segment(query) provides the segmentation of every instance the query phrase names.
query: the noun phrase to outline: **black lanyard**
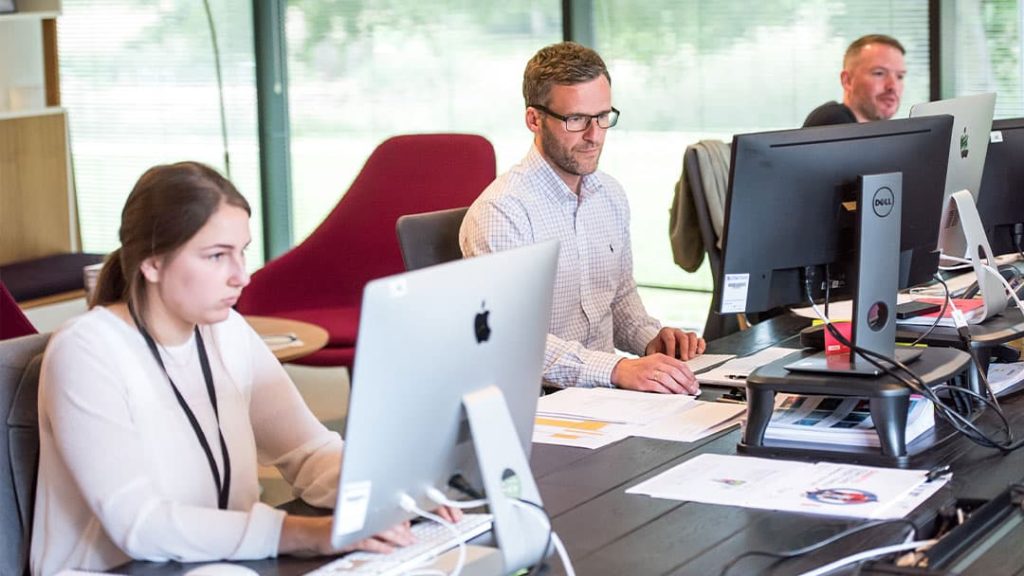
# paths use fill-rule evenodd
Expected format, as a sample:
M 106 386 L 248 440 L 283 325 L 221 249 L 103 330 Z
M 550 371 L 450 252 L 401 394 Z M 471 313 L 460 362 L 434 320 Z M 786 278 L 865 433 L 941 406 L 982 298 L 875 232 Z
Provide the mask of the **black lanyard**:
M 227 509 L 231 478 L 231 468 L 229 455 L 219 421 L 219 413 L 217 400 L 213 382 L 212 374 L 203 339 L 197 325 L 194 330 L 199 358 L 208 393 L 216 418 L 224 468 L 223 483 L 215 460 L 211 448 L 193 412 L 168 373 L 158 350 L 156 342 L 143 326 L 136 314 L 133 307 L 129 304 L 129 311 L 136 325 L 161 369 L 164 373 L 206 456 L 215 484 L 218 497 L 218 505 L 220 509 Z

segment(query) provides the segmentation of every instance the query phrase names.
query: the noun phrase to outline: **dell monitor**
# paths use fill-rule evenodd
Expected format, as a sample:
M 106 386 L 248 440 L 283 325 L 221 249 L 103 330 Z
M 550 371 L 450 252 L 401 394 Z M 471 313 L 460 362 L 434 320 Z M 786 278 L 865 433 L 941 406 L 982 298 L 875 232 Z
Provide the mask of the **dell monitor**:
M 901 171 L 903 194 L 899 249 L 900 255 L 899 286 L 906 287 L 927 282 L 937 268 L 938 256 L 935 247 L 942 204 L 951 117 L 941 116 L 736 135 L 733 144 L 724 224 L 722 278 L 734 277 L 718 285 L 722 313 L 759 312 L 777 307 L 807 303 L 803 270 L 848 261 L 853 251 L 855 196 L 858 176 Z M 839 268 L 831 271 L 832 294 L 838 296 L 847 288 Z M 820 282 L 814 286 L 819 297 Z
M 871 176 L 896 173 L 896 183 L 879 185 L 877 189 L 890 188 L 890 194 L 876 195 L 874 189 L 866 201 L 874 213 L 900 215 L 899 220 L 889 218 L 895 232 L 889 245 L 880 244 L 878 258 L 892 258 L 892 271 L 859 285 L 891 287 L 892 304 L 882 311 L 892 318 L 896 289 L 926 282 L 938 267 L 936 247 L 952 122 L 951 116 L 927 117 L 738 135 L 734 136 L 724 226 L 721 282 L 716 286 L 722 313 L 759 312 L 777 307 L 807 303 L 809 290 L 815 299 L 822 298 L 827 278 L 829 296 L 853 295 L 859 274 L 881 273 L 881 264 L 859 262 L 858 239 L 887 240 L 871 232 L 861 234 L 858 196 Z M 855 323 L 854 338 L 866 334 Z M 888 325 L 894 338 L 894 323 Z
M 522 498 L 541 504 L 528 462 L 537 399 L 540 393 L 546 336 L 549 329 L 558 244 L 554 241 L 444 264 L 369 282 L 364 291 L 332 541 L 338 547 L 359 541 L 414 516 L 401 503 L 410 496 L 422 510 L 438 506 L 427 496 L 430 488 L 446 492 L 451 479 L 459 474 L 485 493 L 494 519 L 494 531 L 508 574 L 535 562 L 545 553 L 547 534 L 529 512 L 504 500 L 503 483 L 519 486 Z
M 997 255 L 1021 253 L 1024 242 L 1024 118 L 994 120 L 977 203 L 977 208 L 993 253 Z

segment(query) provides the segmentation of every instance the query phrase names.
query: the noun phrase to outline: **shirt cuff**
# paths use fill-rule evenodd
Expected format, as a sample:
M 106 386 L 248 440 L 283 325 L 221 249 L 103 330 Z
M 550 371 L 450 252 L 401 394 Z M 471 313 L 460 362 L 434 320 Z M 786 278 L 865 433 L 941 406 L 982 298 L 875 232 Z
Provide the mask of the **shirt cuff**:
M 286 514 L 283 510 L 279 510 L 262 503 L 255 503 L 250 512 L 250 520 L 237 551 L 233 559 L 257 559 L 277 556 L 283 524 Z
M 613 369 L 622 357 L 614 353 L 604 352 L 584 349 L 582 356 L 583 361 L 577 385 L 585 387 L 615 387 L 611 379 Z

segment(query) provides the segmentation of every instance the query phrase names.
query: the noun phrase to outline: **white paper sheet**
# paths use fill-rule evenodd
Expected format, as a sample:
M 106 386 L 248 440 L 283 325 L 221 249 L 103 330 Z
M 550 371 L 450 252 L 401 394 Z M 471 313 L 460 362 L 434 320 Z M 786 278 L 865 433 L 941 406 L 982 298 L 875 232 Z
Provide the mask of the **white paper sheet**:
M 556 393 L 543 396 L 538 400 L 537 415 L 558 416 L 620 424 L 647 424 L 658 420 L 674 412 L 695 401 L 694 397 L 683 395 L 659 394 L 608 388 L 567 388 Z
M 727 361 L 735 357 L 733 354 L 703 354 L 685 362 L 692 372 L 696 373 L 707 369 Z
M 852 300 L 839 300 L 830 302 L 828 315 L 831 321 L 849 321 L 852 317 Z M 818 320 L 818 316 L 812 307 L 791 308 L 791 312 L 799 316 Z M 913 295 L 905 293 L 897 293 L 897 304 L 913 301 L 916 297 Z M 819 310 L 825 311 L 823 305 L 818 305 Z
M 744 385 L 746 377 L 757 368 L 799 351 L 791 348 L 771 347 L 750 356 L 735 358 L 711 370 L 697 375 L 698 383 L 705 384 L 730 385 L 735 386 Z
M 629 435 L 629 426 L 596 421 L 538 415 L 535 419 L 532 441 L 536 443 L 595 449 L 615 442 Z
M 1024 380 L 1024 362 L 1016 362 L 1014 363 L 993 363 L 989 365 L 987 376 L 988 382 L 994 394 L 998 396 L 1014 392 L 1021 388 Z
M 633 435 L 650 438 L 684 442 L 693 442 L 726 428 L 738 425 L 741 419 L 746 413 L 746 405 L 717 402 L 707 402 L 697 401 L 689 408 L 683 411 L 671 414 L 658 421 L 633 431 Z
M 711 454 L 702 454 L 629 489 L 627 493 L 677 500 L 834 516 L 880 519 L 903 517 L 913 509 L 906 499 L 920 503 L 947 481 L 948 477 L 936 480 L 924 487 L 928 471 L 891 469 L 821 462 L 816 464 L 791 461 Z

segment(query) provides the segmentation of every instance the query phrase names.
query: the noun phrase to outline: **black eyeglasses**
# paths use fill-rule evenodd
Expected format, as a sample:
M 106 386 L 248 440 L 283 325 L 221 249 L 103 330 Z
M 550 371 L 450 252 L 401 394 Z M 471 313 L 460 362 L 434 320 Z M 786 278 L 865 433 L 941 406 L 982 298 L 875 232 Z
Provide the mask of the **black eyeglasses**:
M 616 126 L 620 113 L 616 108 L 612 107 L 610 111 L 605 112 L 595 115 L 576 114 L 567 116 L 560 115 L 543 106 L 535 104 L 528 105 L 564 122 L 566 130 L 570 132 L 582 132 L 588 129 L 592 120 L 597 122 L 598 126 L 603 129 L 607 129 Z

